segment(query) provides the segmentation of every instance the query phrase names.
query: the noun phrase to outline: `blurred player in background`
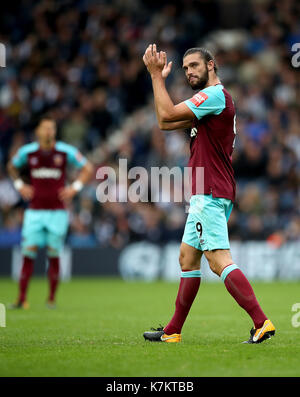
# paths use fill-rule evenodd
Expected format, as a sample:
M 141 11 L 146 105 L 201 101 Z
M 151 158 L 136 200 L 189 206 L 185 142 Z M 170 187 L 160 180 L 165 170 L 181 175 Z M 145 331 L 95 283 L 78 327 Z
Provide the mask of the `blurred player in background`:
M 175 314 L 167 326 L 144 333 L 144 339 L 152 341 L 181 342 L 181 330 L 199 288 L 201 279 L 200 264 L 203 252 L 212 271 L 222 279 L 228 291 L 236 301 L 252 318 L 254 326 L 250 332 L 250 337 L 247 343 L 260 343 L 275 334 L 275 328 L 262 310 L 246 277 L 233 261 L 230 251 L 227 224 L 235 198 L 235 180 L 232 165 L 232 153 L 236 134 L 235 127 L 235 108 L 231 97 L 218 79 L 216 62 L 210 52 L 202 48 L 193 48 L 185 52 L 183 59 L 183 69 L 189 84 L 197 93 L 190 99 L 174 105 L 165 87 L 165 80 L 171 70 L 172 62 L 167 63 L 166 52 L 158 52 L 155 44 L 148 46 L 143 58 L 145 64 L 152 78 L 155 106 L 159 127 L 164 130 L 190 129 L 191 151 L 189 166 L 192 170 L 192 195 L 190 201 L 190 206 L 180 250 L 181 279 L 175 307 Z M 197 177 L 197 168 L 204 168 L 204 182 Z
M 47 246 L 49 290 L 47 304 L 49 308 L 55 308 L 55 293 L 57 289 L 59 278 L 59 256 L 68 228 L 68 214 L 66 206 L 91 178 L 93 170 L 92 166 L 75 147 L 56 140 L 56 122 L 53 118 L 43 117 L 38 124 L 36 131 L 37 141 L 22 146 L 8 164 L 8 171 L 10 176 L 14 181 L 14 185 L 24 200 L 29 201 L 29 208 L 25 210 L 22 231 L 22 248 L 23 262 L 19 286 L 19 296 L 12 308 L 29 308 L 26 297 L 29 281 L 33 272 L 35 258 L 39 247 Z M 80 169 L 78 177 L 71 185 L 65 187 L 67 164 Z M 27 184 L 20 178 L 18 170 L 25 166 L 29 167 L 31 184 Z

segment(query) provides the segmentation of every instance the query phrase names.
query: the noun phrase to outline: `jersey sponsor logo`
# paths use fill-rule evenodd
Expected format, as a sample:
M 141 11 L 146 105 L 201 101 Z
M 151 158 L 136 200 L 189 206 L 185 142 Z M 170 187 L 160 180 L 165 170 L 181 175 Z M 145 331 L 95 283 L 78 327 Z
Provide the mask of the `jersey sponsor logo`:
M 52 168 L 47 168 L 43 167 L 45 168 L 40 168 L 31 170 L 31 175 L 33 178 L 40 179 L 60 179 L 62 172 L 60 169 Z
M 200 92 L 196 94 L 189 100 L 197 107 L 199 107 L 204 101 L 208 99 L 208 95 L 203 92 Z
M 63 156 L 59 154 L 55 154 L 57 155 L 54 155 L 53 159 L 55 166 L 59 167 L 60 166 L 63 164 Z

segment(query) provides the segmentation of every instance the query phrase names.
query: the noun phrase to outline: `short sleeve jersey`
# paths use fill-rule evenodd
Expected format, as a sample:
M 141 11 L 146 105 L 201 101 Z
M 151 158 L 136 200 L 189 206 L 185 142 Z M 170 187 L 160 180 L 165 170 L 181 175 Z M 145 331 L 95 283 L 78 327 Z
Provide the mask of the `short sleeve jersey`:
M 27 165 L 29 169 L 31 184 L 34 189 L 34 196 L 30 203 L 30 208 L 37 209 L 65 209 L 64 203 L 59 198 L 59 190 L 65 186 L 66 178 L 66 169 L 69 164 L 77 168 L 82 168 L 85 164 L 87 160 L 78 149 L 71 145 L 58 141 L 52 150 L 45 151 L 40 148 L 39 143 L 35 142 L 22 146 L 13 157 L 12 162 L 17 169 Z
M 236 187 L 232 162 L 232 155 L 236 133 L 235 128 L 235 108 L 231 96 L 221 84 L 208 87 L 200 91 L 184 103 L 191 109 L 195 116 L 190 133 L 191 138 L 189 166 L 192 172 L 192 195 L 199 194 L 210 194 L 214 197 L 226 198 L 234 201 L 235 197 Z M 202 172 L 198 172 L 201 168 Z

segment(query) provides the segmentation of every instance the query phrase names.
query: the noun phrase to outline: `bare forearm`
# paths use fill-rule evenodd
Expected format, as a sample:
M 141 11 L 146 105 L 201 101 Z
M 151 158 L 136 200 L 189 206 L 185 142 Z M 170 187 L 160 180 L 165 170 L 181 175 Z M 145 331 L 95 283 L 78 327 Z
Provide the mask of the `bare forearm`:
M 160 126 L 165 124 L 163 123 L 178 122 L 191 122 L 195 118 L 194 114 L 184 102 L 174 105 L 171 99 L 165 86 L 165 81 L 160 75 L 156 73 L 151 75 L 154 96 L 155 108 L 158 122 Z M 175 128 L 184 128 L 181 126 Z M 166 126 L 168 130 L 170 126 Z
M 91 163 L 87 162 L 82 168 L 76 180 L 69 186 L 67 186 L 60 190 L 59 194 L 59 198 L 63 201 L 67 202 L 71 200 L 75 195 L 81 191 L 86 183 L 92 178 L 93 172 L 93 167 Z
M 152 84 L 154 96 L 156 115 L 159 123 L 167 121 L 171 119 L 174 113 L 174 109 L 175 107 L 166 89 L 165 85 L 165 81 L 159 74 L 155 74 L 151 76 L 152 80 Z
M 87 183 L 92 177 L 93 171 L 93 167 L 91 163 L 89 162 L 87 162 L 81 170 L 77 178 L 77 180 L 81 182 L 83 185 Z
M 19 178 L 19 172 L 17 168 L 10 162 L 9 162 L 7 166 L 7 171 L 11 179 L 15 180 Z
M 143 60 L 151 76 L 154 96 L 155 107 L 158 123 L 161 125 L 166 122 L 173 122 L 193 120 L 195 116 L 194 114 L 184 102 L 175 105 L 171 99 L 165 85 L 165 81 L 171 70 L 172 62 L 168 63 L 166 53 L 162 51 L 157 52 L 156 44 L 150 44 L 147 48 L 143 57 Z
M 187 121 L 169 122 L 160 122 L 159 124 L 159 128 L 164 131 L 170 131 L 184 129 L 191 128 L 192 124 L 192 121 L 190 120 L 185 120 Z

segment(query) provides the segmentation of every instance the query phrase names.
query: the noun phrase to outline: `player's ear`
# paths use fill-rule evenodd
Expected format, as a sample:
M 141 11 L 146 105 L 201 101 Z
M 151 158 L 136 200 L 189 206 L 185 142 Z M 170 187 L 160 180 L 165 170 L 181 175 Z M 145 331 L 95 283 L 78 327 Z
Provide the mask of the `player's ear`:
M 207 65 L 208 71 L 214 70 L 214 65 L 215 67 L 214 62 L 215 61 L 211 60 L 207 62 Z

